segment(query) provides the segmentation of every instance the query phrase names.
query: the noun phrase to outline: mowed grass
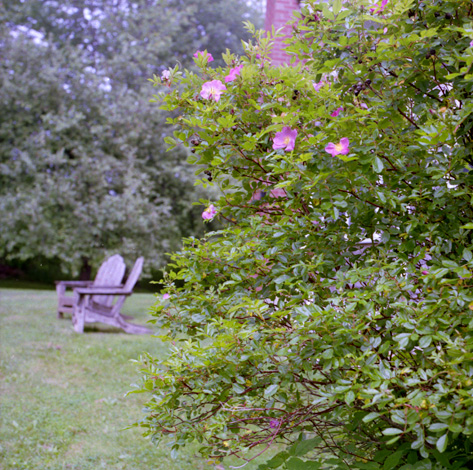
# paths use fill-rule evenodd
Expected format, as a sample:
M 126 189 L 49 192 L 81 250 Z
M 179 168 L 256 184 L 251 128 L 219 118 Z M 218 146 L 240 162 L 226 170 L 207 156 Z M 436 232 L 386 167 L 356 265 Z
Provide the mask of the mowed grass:
M 137 428 L 123 430 L 127 426 L 143 418 L 142 405 L 150 396 L 139 394 L 125 395 L 139 379 L 138 366 L 130 361 L 145 351 L 157 357 L 165 357 L 166 349 L 160 340 L 149 335 L 131 336 L 104 325 L 88 327 L 83 335 L 74 332 L 70 318 L 60 320 L 56 318 L 56 293 L 50 290 L 10 289 L 0 288 L 0 470 L 63 470 L 115 469 L 144 470 L 173 470 L 228 469 L 232 465 L 242 465 L 241 461 L 232 459 L 217 467 L 204 461 L 197 453 L 197 446 L 191 446 L 180 452 L 177 458 L 171 459 L 169 446 L 164 443 L 157 447 L 143 437 Z M 155 301 L 153 294 L 135 294 L 125 302 L 123 313 L 134 316 L 134 323 L 145 324 L 150 317 L 148 311 Z M 267 454 L 246 466 L 244 470 L 252 470 L 271 456 Z
M 169 469 L 169 449 L 155 447 L 141 436 L 139 430 L 123 430 L 126 426 L 142 417 L 141 407 L 146 397 L 139 395 L 124 396 L 133 381 L 138 380 L 137 366 L 129 361 L 146 351 L 158 356 L 166 353 L 160 341 L 150 336 L 131 336 L 101 324 L 86 330 L 86 334 L 80 335 L 74 332 L 70 318 L 58 320 L 55 312 L 56 298 L 55 291 L 0 289 L 0 401 L 1 411 L 0 434 L 0 468 L 15 469 Z M 134 315 L 137 323 L 144 324 L 149 317 L 146 313 L 155 300 L 152 294 L 134 294 L 125 304 L 123 313 Z M 188 454 L 173 462 L 172 468 L 181 469 L 204 468 L 204 463 Z

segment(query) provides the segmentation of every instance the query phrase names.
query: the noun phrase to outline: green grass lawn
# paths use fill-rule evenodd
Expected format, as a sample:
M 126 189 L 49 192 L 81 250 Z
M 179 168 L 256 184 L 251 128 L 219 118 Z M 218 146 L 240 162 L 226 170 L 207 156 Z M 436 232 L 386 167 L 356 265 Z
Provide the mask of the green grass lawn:
M 170 457 L 170 449 L 165 443 L 157 447 L 143 437 L 138 429 L 122 430 L 142 417 L 141 405 L 148 397 L 138 394 L 123 396 L 132 388 L 130 384 L 139 380 L 137 365 L 130 361 L 146 351 L 158 357 L 167 353 L 161 341 L 149 335 L 131 336 L 104 325 L 86 328 L 86 333 L 81 335 L 74 332 L 70 318 L 60 320 L 56 318 L 56 294 L 51 290 L 12 289 L 0 288 L 0 469 L 57 470 L 119 469 L 140 470 L 194 470 L 215 468 L 197 455 L 196 447 L 185 449 L 174 461 Z M 155 300 L 153 294 L 135 294 L 126 301 L 123 313 L 133 315 L 136 323 L 145 324 L 149 317 L 148 310 Z M 243 462 L 230 460 L 217 468 L 228 468 Z M 244 466 L 245 470 L 253 470 L 258 466 L 256 461 Z M 264 461 L 271 456 L 266 455 L 257 461 Z

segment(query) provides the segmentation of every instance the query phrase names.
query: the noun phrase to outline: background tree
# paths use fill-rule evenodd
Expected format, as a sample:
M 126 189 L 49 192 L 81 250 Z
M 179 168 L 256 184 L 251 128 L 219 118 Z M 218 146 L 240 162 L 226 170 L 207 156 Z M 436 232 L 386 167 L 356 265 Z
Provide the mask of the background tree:
M 6 2 L 1 40 L 2 56 L 0 102 L 5 111 L 0 119 L 0 216 L 4 222 L 0 231 L 0 257 L 28 262 L 35 259 L 54 261 L 65 271 L 81 267 L 84 275 L 108 253 L 119 251 L 130 260 L 139 255 L 145 255 L 148 268 L 163 266 L 166 252 L 179 248 L 182 235 L 202 234 L 201 209 L 191 203 L 203 195 L 202 189 L 195 189 L 193 170 L 186 163 L 187 154 L 183 148 L 165 154 L 162 138 L 173 132 L 165 117 L 150 104 L 148 78 L 178 61 L 188 66 L 192 66 L 194 50 L 207 48 L 214 53 L 224 51 L 227 46 L 240 48 L 239 37 L 243 36 L 241 20 L 257 11 L 236 1 L 165 2 L 159 1 L 121 2 L 72 0 L 67 2 L 47 1 Z
M 155 313 L 156 323 L 169 331 L 163 338 L 172 344 L 168 358 L 143 357 L 144 381 L 140 391 L 150 395 L 142 425 L 149 436 L 170 439 L 173 450 L 196 440 L 204 456 L 219 459 L 235 453 L 246 463 L 276 442 L 289 446 L 259 469 L 468 469 L 472 467 L 473 425 L 473 294 L 472 125 L 473 8 L 470 1 L 383 1 L 375 5 L 362 1 L 304 6 L 288 50 L 299 62 L 279 70 L 268 66 L 264 56 L 270 40 L 260 33 L 246 48 L 245 57 L 226 56 L 227 67 L 212 71 L 203 61 L 200 75 L 174 73 L 169 79 L 184 86 L 163 94 L 165 110 L 179 110 L 180 141 L 187 142 L 190 135 L 199 134 L 194 163 L 206 166 L 224 195 L 210 204 L 206 215 L 228 221 L 226 228 L 189 242 L 173 257 L 174 269 L 167 277 L 168 289 Z

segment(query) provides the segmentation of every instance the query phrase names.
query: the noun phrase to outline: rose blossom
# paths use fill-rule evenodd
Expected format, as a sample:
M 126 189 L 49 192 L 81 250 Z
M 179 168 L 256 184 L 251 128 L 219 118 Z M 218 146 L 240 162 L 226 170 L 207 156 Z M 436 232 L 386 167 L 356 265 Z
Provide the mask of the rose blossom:
M 202 214 L 202 218 L 205 220 L 209 220 L 213 219 L 217 212 L 213 204 L 209 204 L 211 205 L 206 209 L 204 210 Z
M 219 80 L 213 80 L 203 84 L 200 94 L 204 99 L 214 99 L 217 103 L 219 100 L 221 95 L 226 89 L 225 85 Z
M 345 137 L 346 138 L 342 138 L 338 144 L 335 144 L 331 142 L 325 147 L 325 151 L 329 153 L 333 156 L 335 156 L 341 154 L 345 155 L 349 153 L 349 139 Z
M 317 92 L 324 86 L 327 84 L 326 82 L 322 80 L 323 81 L 317 82 L 312 82 L 314 89 Z
M 207 63 L 214 61 L 213 55 L 209 53 L 205 50 L 206 51 L 196 51 L 193 56 L 193 57 L 198 58 L 201 56 L 205 56 L 206 53 L 207 55 Z
M 279 420 L 277 419 L 271 419 L 269 425 L 270 428 L 275 429 L 279 427 Z
M 293 130 L 289 127 L 284 127 L 281 131 L 276 133 L 273 139 L 273 149 L 283 149 L 286 151 L 290 151 L 294 150 L 295 142 L 298 133 L 296 129 Z
M 236 67 L 231 69 L 229 73 L 225 78 L 225 82 L 227 83 L 232 81 L 236 79 L 240 74 L 243 67 L 243 65 L 240 65 Z
M 169 293 L 165 293 L 162 298 L 164 299 L 162 300 L 166 300 L 170 298 L 170 294 Z
M 342 107 L 337 108 L 335 111 L 334 110 L 331 114 L 332 117 L 337 117 L 340 113 L 340 112 L 344 110 L 344 108 Z
M 388 0 L 382 0 L 381 3 L 382 4 L 377 3 L 373 6 L 375 7 L 370 8 L 370 12 L 373 13 L 379 13 L 383 12 L 388 2 Z M 377 11 L 376 8 L 379 8 Z

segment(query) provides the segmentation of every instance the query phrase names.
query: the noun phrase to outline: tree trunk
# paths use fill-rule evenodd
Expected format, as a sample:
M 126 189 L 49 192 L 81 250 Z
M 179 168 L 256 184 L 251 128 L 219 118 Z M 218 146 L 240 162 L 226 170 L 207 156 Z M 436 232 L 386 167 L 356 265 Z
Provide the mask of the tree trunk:
M 92 268 L 90 264 L 89 263 L 89 258 L 84 256 L 82 258 L 82 265 L 80 270 L 79 279 L 79 280 L 83 281 L 90 280 L 91 278 L 91 274 Z

